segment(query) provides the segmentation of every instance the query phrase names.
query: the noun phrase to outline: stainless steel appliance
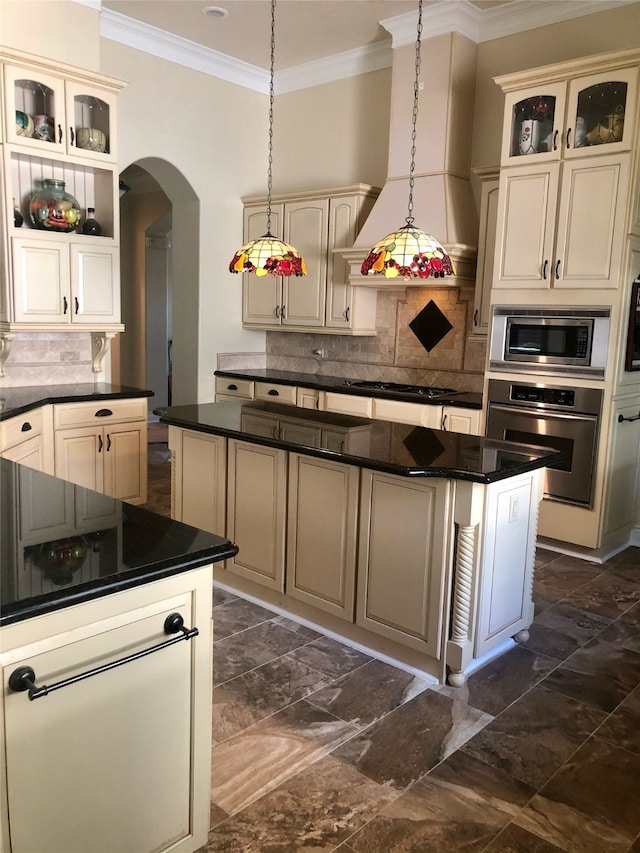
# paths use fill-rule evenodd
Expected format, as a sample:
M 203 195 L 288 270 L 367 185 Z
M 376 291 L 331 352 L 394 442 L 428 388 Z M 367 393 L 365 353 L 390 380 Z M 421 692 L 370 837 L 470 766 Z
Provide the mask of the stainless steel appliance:
M 415 385 L 380 381 L 375 381 L 345 380 L 344 384 L 349 387 L 358 388 L 379 392 L 395 394 L 404 394 L 421 396 L 429 399 L 455 393 L 454 389 Z
M 487 437 L 559 449 L 564 455 L 563 462 L 546 469 L 545 486 L 545 497 L 585 506 L 591 506 L 593 479 L 603 392 L 599 389 L 562 387 L 543 384 L 491 379 L 488 384 Z
M 560 308 L 509 306 L 493 306 L 490 347 L 490 369 L 523 372 L 529 372 L 533 369 L 546 373 L 569 376 L 586 376 L 602 379 L 605 372 L 610 325 L 610 307 Z

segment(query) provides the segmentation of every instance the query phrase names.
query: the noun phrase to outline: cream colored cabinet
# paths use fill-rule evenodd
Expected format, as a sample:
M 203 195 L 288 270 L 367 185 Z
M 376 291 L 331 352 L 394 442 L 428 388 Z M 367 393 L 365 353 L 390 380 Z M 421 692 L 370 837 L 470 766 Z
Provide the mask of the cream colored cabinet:
M 354 294 L 348 283 L 348 271 L 345 263 L 333 250 L 351 244 L 373 204 L 377 191 L 363 185 L 276 198 L 271 209 L 271 233 L 280 234 L 303 255 L 307 268 L 307 276 L 301 277 L 243 276 L 243 325 L 248 328 L 342 332 L 349 334 L 375 334 L 375 294 Z M 245 242 L 258 238 L 267 232 L 267 214 L 266 199 L 244 199 L 244 228 Z
M 140 504 L 146 502 L 147 486 L 147 428 L 145 399 L 107 400 L 100 404 L 86 403 L 54 405 L 54 448 L 56 476 L 130 503 Z
M 301 408 L 315 409 L 319 409 L 319 390 L 311 388 L 299 387 L 298 386 L 296 396 L 296 405 Z
M 444 405 L 442 409 L 441 429 L 457 433 L 479 435 L 483 435 L 482 422 L 482 414 L 481 410 Z
M 215 402 L 223 402 L 227 400 L 239 399 L 252 400 L 254 395 L 254 382 L 250 380 L 221 377 L 216 377 L 215 382 Z
M 182 429 L 170 425 L 168 438 L 172 462 L 172 517 L 184 523 L 213 533 L 222 534 L 226 529 L 226 476 L 227 442 L 224 437 Z
M 388 474 L 363 470 L 361 478 L 360 523 L 358 554 L 358 579 L 356 624 L 438 659 L 442 656 L 442 622 L 445 576 L 450 532 L 446 528 L 451 484 L 446 480 L 413 480 Z
M 319 395 L 319 403 L 318 407 L 320 411 L 324 411 L 369 418 L 373 417 L 373 398 L 355 395 L 351 395 L 330 391 L 321 391 Z
M 263 401 L 272 402 L 284 405 L 297 406 L 297 390 L 296 386 L 256 381 L 254 385 L 254 399 Z
M 612 288 L 618 286 L 624 237 L 630 173 L 630 154 L 621 154 L 616 156 L 598 156 L 562 163 L 543 163 L 502 170 L 500 180 L 494 288 Z
M 227 571 L 253 581 L 275 591 L 284 592 L 287 473 L 286 454 L 284 450 L 251 444 L 233 439 L 228 439 L 227 523 L 226 536 L 238 545 L 239 553 L 225 562 Z
M 52 414 L 50 406 L 43 406 L 30 412 L 0 421 L 0 455 L 10 460 L 46 473 L 53 473 L 54 469 L 52 438 Z
M 376 419 L 433 428 L 440 428 L 442 407 L 438 405 L 429 405 L 386 399 L 374 398 L 373 403 L 372 417 Z
M 476 169 L 475 173 L 481 182 L 478 247 L 474 299 L 473 330 L 472 336 L 484 341 L 488 332 L 491 311 L 490 306 L 491 289 L 493 282 L 494 258 L 495 253 L 499 188 L 499 169 Z
M 7 853 L 81 853 L 99 849 L 101 853 L 163 853 L 189 853 L 206 843 L 209 828 L 211 717 L 211 565 L 2 628 L 0 660 L 3 688 L 0 704 L 4 780 L 0 793 L 3 813 L 9 818 L 0 824 L 0 848 Z M 108 669 L 29 701 L 28 693 L 15 690 L 12 675 L 23 667 L 31 667 L 37 686 L 55 684 L 104 666 Z M 165 630 L 165 620 L 174 613 L 180 614 L 186 628 L 198 628 L 198 636 L 143 654 L 172 637 Z M 142 656 L 113 668 L 112 663 L 138 653 Z
M 15 322 L 33 324 L 83 324 L 92 326 L 117 324 L 120 318 L 119 252 L 113 247 L 101 245 L 99 240 L 88 238 L 82 243 L 67 241 L 60 234 L 56 239 L 43 240 L 30 237 L 12 239 L 13 267 L 14 317 Z
M 354 615 L 359 478 L 358 468 L 340 463 L 289 453 L 289 479 L 286 592 L 294 598 L 350 621 Z
M 502 164 L 504 168 L 500 174 L 494 278 L 494 288 L 561 289 L 618 288 L 630 185 L 631 155 L 637 134 L 638 73 L 640 66 L 640 52 L 636 48 L 495 78 L 505 93 Z
M 611 439 L 605 486 L 603 538 L 611 544 L 618 544 L 610 541 L 622 532 L 623 542 L 637 520 L 640 503 L 640 496 L 638 492 L 637 471 L 640 443 L 640 395 L 634 397 L 620 399 L 612 408 Z

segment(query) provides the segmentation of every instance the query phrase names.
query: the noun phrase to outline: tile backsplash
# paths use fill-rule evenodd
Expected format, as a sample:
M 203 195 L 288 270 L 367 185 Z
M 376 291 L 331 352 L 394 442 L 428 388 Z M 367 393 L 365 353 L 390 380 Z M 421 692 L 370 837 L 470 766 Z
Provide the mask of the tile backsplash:
M 396 291 L 380 291 L 378 295 L 376 325 L 378 332 L 376 337 L 352 337 L 337 335 L 268 332 L 266 336 L 266 364 L 268 368 L 356 379 L 445 386 L 464 391 L 482 392 L 486 350 L 486 343 L 469 341 L 468 336 L 473 330 L 474 288 L 428 286 L 400 288 Z M 410 323 L 432 299 L 454 328 L 428 353 L 409 327 Z M 324 350 L 324 358 L 313 355 L 315 349 Z
M 19 332 L 12 341 L 8 358 L 5 364 L 5 374 L 0 380 L 0 384 L 5 387 L 38 386 L 43 385 L 92 382 L 97 378 L 92 369 L 92 343 L 90 333 L 38 332 Z

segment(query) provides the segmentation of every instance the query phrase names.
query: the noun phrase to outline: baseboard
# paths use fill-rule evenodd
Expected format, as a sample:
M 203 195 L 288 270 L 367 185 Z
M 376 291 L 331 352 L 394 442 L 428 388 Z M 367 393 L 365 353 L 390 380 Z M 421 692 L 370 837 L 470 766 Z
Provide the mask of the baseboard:
M 602 564 L 630 546 L 635 544 L 640 545 L 640 528 L 635 528 L 625 540 L 596 549 L 592 549 L 539 536 L 537 540 L 537 546 L 557 553 L 573 557 L 597 564 Z M 634 542 L 634 532 L 638 541 Z
M 632 530 L 630 536 L 630 542 L 629 544 L 636 547 L 640 547 L 640 525 L 636 525 Z

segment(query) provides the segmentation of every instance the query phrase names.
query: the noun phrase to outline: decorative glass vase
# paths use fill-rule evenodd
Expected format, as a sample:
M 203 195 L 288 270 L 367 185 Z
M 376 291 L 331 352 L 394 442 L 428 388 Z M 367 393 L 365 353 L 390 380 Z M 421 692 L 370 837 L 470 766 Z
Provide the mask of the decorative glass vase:
M 80 208 L 77 200 L 69 193 L 65 191 L 65 181 L 53 179 L 45 179 L 41 190 L 34 193 L 30 199 L 29 210 L 31 222 L 35 228 L 58 232 L 71 232 L 75 230 L 78 224 L 80 216 Z
M 95 220 L 95 210 L 92 206 L 87 209 L 87 215 L 80 229 L 81 233 L 86 235 L 99 236 L 102 234 L 102 226 Z

